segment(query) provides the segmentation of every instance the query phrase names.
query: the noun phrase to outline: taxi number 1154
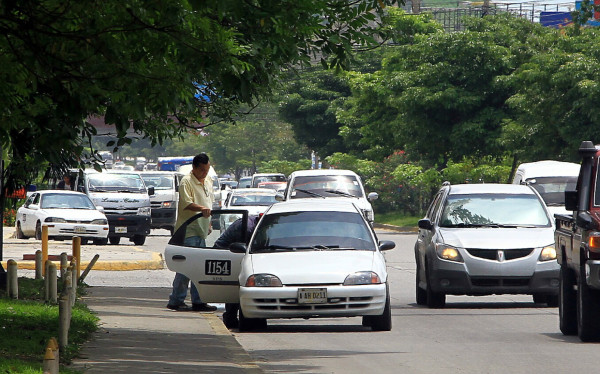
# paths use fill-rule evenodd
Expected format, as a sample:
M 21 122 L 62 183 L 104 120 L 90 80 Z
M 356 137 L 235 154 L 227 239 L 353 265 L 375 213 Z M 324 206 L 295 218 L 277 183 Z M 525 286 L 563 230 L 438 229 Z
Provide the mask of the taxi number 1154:
M 205 260 L 205 275 L 221 275 L 226 276 L 231 275 L 231 260 Z

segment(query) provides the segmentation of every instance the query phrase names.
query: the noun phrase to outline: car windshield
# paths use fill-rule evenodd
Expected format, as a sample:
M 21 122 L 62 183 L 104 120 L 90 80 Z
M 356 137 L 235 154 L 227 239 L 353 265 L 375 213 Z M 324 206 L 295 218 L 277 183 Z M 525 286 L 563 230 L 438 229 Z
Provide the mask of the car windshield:
M 271 194 L 255 192 L 256 193 L 251 193 L 237 194 L 232 196 L 231 199 L 230 206 L 269 206 L 276 202 L 275 194 Z
M 524 227 L 549 227 L 551 223 L 541 202 L 535 195 L 505 194 L 464 194 L 462 195 L 450 195 L 446 201 L 440 223 L 440 227 L 499 227 L 503 226 Z
M 323 175 L 319 176 L 296 176 L 291 187 L 291 198 L 324 197 L 338 196 L 339 197 L 355 197 L 362 198 L 363 194 L 359 182 L 355 176 L 351 175 Z
M 137 174 L 97 173 L 99 174 L 90 174 L 88 177 L 88 184 L 90 191 L 101 192 L 141 192 L 145 190 L 145 187 L 142 178 Z
M 143 179 L 147 187 L 153 187 L 157 190 L 170 190 L 174 189 L 174 180 L 173 176 L 167 175 L 157 175 L 159 174 L 154 175 L 150 174 L 151 175 L 142 175 L 142 179 Z
M 363 250 L 374 251 L 376 247 L 369 228 L 359 213 L 322 211 L 313 211 L 309 212 L 293 212 L 267 215 L 263 217 L 257 229 L 251 245 L 251 253 L 310 250 L 320 251 L 325 250 Z
M 561 206 L 565 204 L 564 193 L 567 190 L 575 190 L 576 186 L 577 178 L 576 176 L 564 177 L 540 177 L 527 180 L 527 183 L 537 190 L 548 206 Z
M 90 199 L 86 195 L 72 194 L 66 194 L 53 193 L 42 195 L 41 202 L 41 209 L 77 209 L 94 210 L 96 209 L 94 205 Z
M 253 178 L 252 183 L 252 187 L 257 187 L 259 183 L 268 182 L 285 182 L 286 180 L 285 176 L 281 175 L 267 175 L 263 176 L 257 176 Z

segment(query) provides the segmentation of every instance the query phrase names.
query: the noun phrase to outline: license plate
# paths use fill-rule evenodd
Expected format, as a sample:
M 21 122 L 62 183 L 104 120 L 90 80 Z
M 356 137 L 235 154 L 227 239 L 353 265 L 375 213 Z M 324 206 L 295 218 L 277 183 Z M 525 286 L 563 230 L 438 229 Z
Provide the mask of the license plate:
M 218 275 L 227 276 L 231 275 L 231 260 L 206 260 L 205 265 L 205 275 Z
M 327 302 L 327 288 L 298 288 L 298 304 L 321 304 Z
M 115 227 L 115 233 L 126 233 L 127 231 L 127 227 Z
M 74 230 L 76 234 L 77 233 L 86 233 L 86 228 L 83 226 L 75 226 Z

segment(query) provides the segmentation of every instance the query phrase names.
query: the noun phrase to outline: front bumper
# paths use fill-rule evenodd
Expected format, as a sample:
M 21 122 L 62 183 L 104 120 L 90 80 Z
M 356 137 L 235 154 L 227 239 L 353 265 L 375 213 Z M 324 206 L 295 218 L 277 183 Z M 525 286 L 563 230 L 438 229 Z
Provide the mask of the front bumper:
M 169 229 L 174 227 L 176 222 L 176 208 L 157 208 L 151 207 L 151 228 L 164 228 Z
M 376 285 L 338 286 L 325 286 L 311 285 L 307 287 L 240 287 L 240 303 L 245 317 L 252 318 L 303 318 L 326 317 L 345 317 L 371 315 L 382 315 L 386 301 L 386 285 L 381 283 Z M 317 304 L 298 304 L 298 288 L 327 288 L 327 303 Z
M 110 214 L 106 214 L 109 224 L 109 232 L 108 236 L 115 237 L 124 237 L 131 238 L 134 236 L 139 235 L 146 236 L 150 234 L 151 226 L 151 216 L 132 215 Z
M 100 238 L 102 239 L 107 238 L 109 231 L 109 225 L 80 224 L 51 222 L 53 223 L 43 224 L 48 227 L 48 236 L 55 238 L 71 238 L 74 236 L 85 238 Z

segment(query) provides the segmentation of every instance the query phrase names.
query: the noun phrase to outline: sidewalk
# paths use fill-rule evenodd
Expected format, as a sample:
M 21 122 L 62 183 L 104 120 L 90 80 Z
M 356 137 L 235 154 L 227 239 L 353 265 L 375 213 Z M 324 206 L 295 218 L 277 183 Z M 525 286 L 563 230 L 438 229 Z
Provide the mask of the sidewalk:
M 100 318 L 100 329 L 82 349 L 81 356 L 69 366 L 91 374 L 98 373 L 179 373 L 263 373 L 219 319 L 223 312 L 223 303 L 215 313 L 182 312 L 172 311 L 165 307 L 171 289 L 162 287 L 120 287 L 96 286 L 87 288 L 87 294 L 80 299 Z M 85 269 L 96 253 L 102 258 L 94 265 L 93 270 L 160 270 L 165 268 L 161 254 L 135 246 L 103 246 L 88 245 L 82 246 L 81 255 L 82 259 L 81 270 Z M 35 270 L 35 261 L 23 261 L 23 255 L 30 255 L 41 249 L 41 242 L 37 240 L 21 240 L 14 238 L 14 228 L 3 227 L 3 265 L 6 270 L 6 262 L 11 259 L 17 261 L 19 270 Z M 49 255 L 72 254 L 72 241 L 61 242 L 51 241 L 49 245 Z

